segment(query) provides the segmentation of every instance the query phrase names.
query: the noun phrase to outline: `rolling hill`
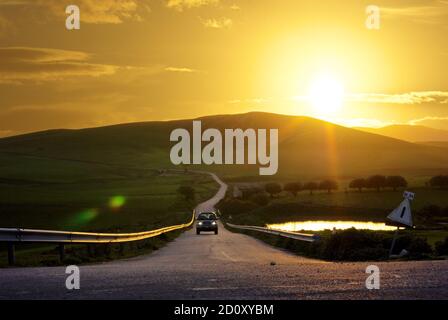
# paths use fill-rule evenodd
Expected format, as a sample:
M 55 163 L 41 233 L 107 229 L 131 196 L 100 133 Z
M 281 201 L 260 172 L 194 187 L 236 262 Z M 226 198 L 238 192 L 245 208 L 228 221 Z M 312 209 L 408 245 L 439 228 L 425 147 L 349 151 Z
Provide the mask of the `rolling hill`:
M 303 176 L 317 178 L 328 176 L 348 176 L 379 173 L 390 174 L 433 174 L 448 169 L 448 150 L 441 148 L 411 143 L 392 138 L 340 126 L 312 118 L 255 112 L 244 114 L 211 116 L 200 118 L 204 128 L 216 128 L 222 130 L 226 128 L 279 128 L 279 177 Z M 88 177 L 99 171 L 109 175 L 114 175 L 114 168 L 138 168 L 143 170 L 172 167 L 169 156 L 170 149 L 173 144 L 168 140 L 172 129 L 185 128 L 191 130 L 192 120 L 178 120 L 134 123 L 76 130 L 53 130 L 0 139 L 0 178 L 17 179 L 26 179 L 31 173 L 41 177 L 51 176 L 53 170 L 67 170 L 67 174 L 78 177 Z M 224 165 L 207 168 L 220 174 L 228 176 L 245 176 L 258 175 L 258 166 L 237 165 L 233 166 Z M 47 162 L 56 160 L 58 165 Z M 60 165 L 64 163 L 70 164 L 66 167 Z
M 444 148 L 448 148 L 448 141 L 423 141 L 418 143 L 421 144 L 435 147 Z
M 443 141 L 448 142 L 448 130 L 441 130 L 423 126 L 411 125 L 393 125 L 380 128 L 374 128 L 360 127 L 356 129 L 372 133 L 386 136 L 410 142 L 422 142 L 429 141 L 433 142 L 438 141 Z

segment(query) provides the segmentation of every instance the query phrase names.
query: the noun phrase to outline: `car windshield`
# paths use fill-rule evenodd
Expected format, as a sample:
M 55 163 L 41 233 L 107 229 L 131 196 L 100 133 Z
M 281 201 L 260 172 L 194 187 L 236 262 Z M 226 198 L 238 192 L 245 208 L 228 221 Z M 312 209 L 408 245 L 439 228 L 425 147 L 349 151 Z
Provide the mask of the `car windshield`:
M 198 220 L 216 220 L 216 215 L 213 213 L 202 213 L 198 216 Z

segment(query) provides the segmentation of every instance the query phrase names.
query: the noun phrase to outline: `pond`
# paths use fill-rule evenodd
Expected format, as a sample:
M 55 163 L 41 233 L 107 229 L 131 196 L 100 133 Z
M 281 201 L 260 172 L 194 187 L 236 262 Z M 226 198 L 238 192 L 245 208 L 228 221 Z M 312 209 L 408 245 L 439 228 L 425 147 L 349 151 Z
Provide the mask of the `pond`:
M 316 231 L 331 230 L 335 229 L 342 230 L 353 228 L 360 230 L 390 231 L 396 230 L 396 227 L 386 225 L 385 223 L 377 222 L 353 221 L 298 221 L 296 222 L 291 222 L 276 224 L 268 224 L 267 227 L 271 229 L 294 232 L 295 231 Z

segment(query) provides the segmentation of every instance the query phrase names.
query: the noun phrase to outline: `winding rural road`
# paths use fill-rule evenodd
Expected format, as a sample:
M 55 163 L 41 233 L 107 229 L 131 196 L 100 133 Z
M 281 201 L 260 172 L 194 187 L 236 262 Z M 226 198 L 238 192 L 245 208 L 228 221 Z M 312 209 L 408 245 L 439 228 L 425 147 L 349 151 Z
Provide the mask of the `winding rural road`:
M 367 290 L 365 286 L 366 275 L 365 270 L 370 263 L 331 263 L 299 257 L 269 246 L 249 236 L 230 232 L 221 225 L 219 235 L 208 234 L 196 235 L 194 230 L 189 230 L 157 252 L 136 258 L 92 265 L 81 266 L 81 290 L 68 291 L 65 287 L 65 267 L 16 268 L 0 270 L 0 299 L 437 299 L 448 299 L 448 261 L 396 262 L 375 263 L 381 270 L 381 290 Z M 217 176 L 212 175 L 221 187 L 217 194 L 211 199 L 199 205 L 197 211 L 211 209 L 225 194 L 227 187 Z

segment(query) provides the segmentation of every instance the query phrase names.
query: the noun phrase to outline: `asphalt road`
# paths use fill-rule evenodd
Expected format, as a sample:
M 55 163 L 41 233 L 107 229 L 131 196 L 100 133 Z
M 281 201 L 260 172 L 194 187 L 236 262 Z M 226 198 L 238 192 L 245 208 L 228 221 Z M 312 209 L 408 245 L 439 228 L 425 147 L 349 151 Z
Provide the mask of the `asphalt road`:
M 17 268 L 0 270 L 0 299 L 227 299 L 437 299 L 448 299 L 448 261 L 397 262 L 369 263 L 331 263 L 299 257 L 269 246 L 251 237 L 227 231 L 221 224 L 219 235 L 209 234 L 196 235 L 194 230 L 189 230 L 160 250 L 152 254 L 131 259 L 80 267 L 81 273 L 81 290 L 68 291 L 65 286 L 65 267 Z M 369 264 L 376 264 L 380 269 L 380 290 L 367 290 L 365 286 L 366 275 L 365 270 Z M 222 187 L 215 197 L 198 206 L 198 211 L 209 209 L 224 196 L 227 186 L 215 177 Z

